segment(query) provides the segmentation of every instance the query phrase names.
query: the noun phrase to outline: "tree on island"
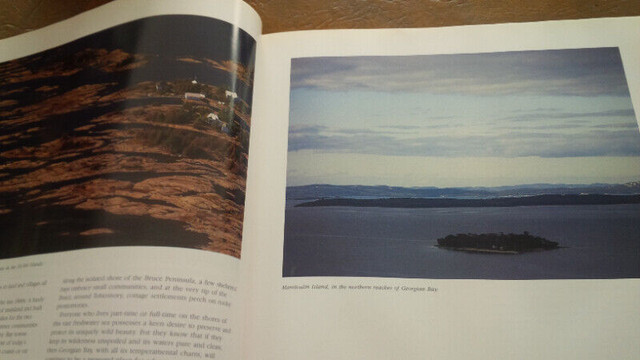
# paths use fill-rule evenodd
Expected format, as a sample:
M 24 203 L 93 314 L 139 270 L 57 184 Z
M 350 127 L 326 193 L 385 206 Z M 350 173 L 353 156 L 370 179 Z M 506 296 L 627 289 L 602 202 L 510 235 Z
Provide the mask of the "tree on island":
M 532 235 L 526 231 L 522 234 L 515 234 L 511 233 L 507 234 L 502 233 L 472 234 L 473 233 L 451 235 L 437 239 L 438 247 L 457 250 L 487 252 L 493 252 L 518 253 L 539 250 L 550 250 L 558 247 L 558 243 L 544 239 L 544 238 Z

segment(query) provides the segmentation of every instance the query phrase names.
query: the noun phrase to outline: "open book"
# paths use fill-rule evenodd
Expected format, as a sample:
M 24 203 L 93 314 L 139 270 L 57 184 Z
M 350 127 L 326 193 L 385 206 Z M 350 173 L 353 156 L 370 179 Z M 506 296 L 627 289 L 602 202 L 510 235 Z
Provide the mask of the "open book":
M 640 141 L 637 112 L 640 105 L 640 17 L 426 29 L 315 31 L 260 35 L 260 18 L 241 1 L 160 1 L 113 2 L 42 30 L 0 41 L 0 359 L 8 359 L 516 359 L 631 359 L 640 357 Z

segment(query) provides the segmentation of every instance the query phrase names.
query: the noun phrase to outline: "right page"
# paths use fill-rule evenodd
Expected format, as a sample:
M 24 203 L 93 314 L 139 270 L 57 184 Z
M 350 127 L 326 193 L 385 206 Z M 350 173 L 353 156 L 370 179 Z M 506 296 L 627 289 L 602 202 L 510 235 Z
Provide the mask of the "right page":
M 465 359 L 631 359 L 640 356 L 640 196 L 640 136 L 636 114 L 640 104 L 640 18 L 619 18 L 429 29 L 321 31 L 267 35 L 262 38 L 256 82 L 255 121 L 252 162 L 266 165 L 253 167 L 248 182 L 251 196 L 247 217 L 253 223 L 245 232 L 245 254 L 255 267 L 251 279 L 254 300 L 248 311 L 253 326 L 247 337 L 247 359 Z

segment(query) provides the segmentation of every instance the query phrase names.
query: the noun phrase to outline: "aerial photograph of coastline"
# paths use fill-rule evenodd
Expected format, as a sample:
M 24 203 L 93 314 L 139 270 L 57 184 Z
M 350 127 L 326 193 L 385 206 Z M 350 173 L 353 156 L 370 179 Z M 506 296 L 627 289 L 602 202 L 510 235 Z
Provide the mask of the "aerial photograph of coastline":
M 0 240 L 0 258 L 6 258 L 87 248 L 111 246 L 168 246 L 206 250 L 240 258 L 252 97 L 255 41 L 241 29 L 220 20 L 196 16 L 171 15 L 147 18 L 116 26 L 39 53 L 0 64 Z
M 328 276 L 455 279 L 611 279 L 640 277 L 640 133 L 618 47 L 463 54 L 297 58 L 292 60 L 283 259 L 283 277 Z

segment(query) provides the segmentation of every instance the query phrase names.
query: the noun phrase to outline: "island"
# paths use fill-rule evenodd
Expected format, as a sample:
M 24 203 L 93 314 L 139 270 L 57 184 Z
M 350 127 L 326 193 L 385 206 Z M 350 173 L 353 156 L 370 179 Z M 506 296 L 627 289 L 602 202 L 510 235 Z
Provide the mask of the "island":
M 486 234 L 463 234 L 449 235 L 443 238 L 437 239 L 437 247 L 445 249 L 470 252 L 504 254 L 518 254 L 526 252 L 552 250 L 558 248 L 558 243 L 544 239 L 544 238 L 532 235 L 526 231 L 521 234 L 488 233 Z

